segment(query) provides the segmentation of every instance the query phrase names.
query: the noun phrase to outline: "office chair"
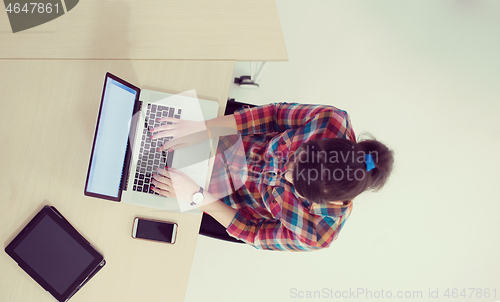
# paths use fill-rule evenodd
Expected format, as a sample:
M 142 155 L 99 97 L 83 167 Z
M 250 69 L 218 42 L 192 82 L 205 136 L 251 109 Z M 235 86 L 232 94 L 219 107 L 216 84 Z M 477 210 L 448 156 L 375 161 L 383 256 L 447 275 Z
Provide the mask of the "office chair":
M 199 233 L 201 235 L 226 241 L 240 243 L 244 243 L 244 242 L 228 235 L 225 227 L 220 224 L 219 222 L 209 215 L 203 212 L 203 215 Z M 255 105 L 238 102 L 234 101 L 234 99 L 230 99 L 227 103 L 225 113 L 225 115 L 229 115 L 244 106 L 255 107 Z

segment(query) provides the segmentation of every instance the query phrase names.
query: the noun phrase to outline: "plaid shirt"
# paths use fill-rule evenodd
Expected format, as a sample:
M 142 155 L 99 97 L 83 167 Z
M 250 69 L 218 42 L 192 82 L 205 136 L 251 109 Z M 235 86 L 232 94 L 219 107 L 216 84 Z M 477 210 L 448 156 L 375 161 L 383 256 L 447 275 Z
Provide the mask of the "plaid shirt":
M 243 108 L 234 113 L 238 130 L 241 135 L 227 136 L 220 139 L 209 190 L 213 194 L 227 204 L 239 210 L 227 229 L 228 234 L 260 249 L 276 250 L 307 251 L 328 247 L 337 237 L 352 209 L 352 202 L 342 206 L 330 204 L 324 205 L 309 202 L 296 194 L 294 187 L 283 177 L 288 163 L 294 159 L 294 153 L 303 143 L 313 139 L 346 138 L 355 141 L 355 136 L 347 113 L 332 106 L 278 103 L 251 108 Z

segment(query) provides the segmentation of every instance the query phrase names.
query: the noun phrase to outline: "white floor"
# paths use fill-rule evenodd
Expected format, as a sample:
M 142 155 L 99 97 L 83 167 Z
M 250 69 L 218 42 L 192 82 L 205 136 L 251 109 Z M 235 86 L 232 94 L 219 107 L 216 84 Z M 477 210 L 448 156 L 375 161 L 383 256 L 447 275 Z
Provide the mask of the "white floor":
M 185 301 L 286 301 L 349 300 L 358 301 L 381 300 L 390 293 L 394 301 L 445 301 L 447 289 L 451 301 L 500 301 L 500 263 L 498 234 L 500 230 L 500 199 L 497 189 L 499 184 L 500 148 L 500 2 L 492 0 L 446 0 L 400 1 L 380 0 L 318 1 L 278 0 L 277 4 L 290 62 L 269 63 L 257 90 L 244 90 L 233 84 L 229 97 L 255 104 L 279 102 L 321 103 L 336 106 L 349 112 L 356 134 L 367 130 L 394 150 L 396 157 L 395 169 L 387 186 L 379 193 L 364 193 L 355 200 L 353 212 L 336 242 L 328 249 L 311 253 L 291 253 L 260 251 L 248 246 L 224 242 L 200 236 Z M 248 74 L 251 66 L 245 62 L 236 64 L 235 76 Z M 451 297 L 454 288 L 459 292 L 456 298 Z M 395 299 L 399 294 L 407 298 Z

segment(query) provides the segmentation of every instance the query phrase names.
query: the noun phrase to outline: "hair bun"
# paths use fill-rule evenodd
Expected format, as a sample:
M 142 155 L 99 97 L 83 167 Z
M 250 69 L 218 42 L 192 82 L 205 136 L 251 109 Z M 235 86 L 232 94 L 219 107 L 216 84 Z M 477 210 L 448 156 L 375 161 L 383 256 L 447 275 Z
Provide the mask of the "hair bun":
M 383 187 L 392 171 L 394 162 L 393 151 L 388 148 L 382 143 L 372 137 L 369 139 L 363 140 L 358 143 L 362 148 L 366 154 L 371 154 L 375 168 L 370 171 L 371 177 L 369 188 L 377 191 Z

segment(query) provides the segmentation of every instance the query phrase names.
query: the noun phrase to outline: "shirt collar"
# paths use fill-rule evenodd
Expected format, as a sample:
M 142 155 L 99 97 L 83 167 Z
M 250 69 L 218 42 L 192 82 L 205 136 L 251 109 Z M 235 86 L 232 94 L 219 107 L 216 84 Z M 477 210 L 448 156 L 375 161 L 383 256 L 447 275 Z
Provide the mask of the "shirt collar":
M 336 217 L 344 215 L 347 210 L 351 207 L 352 207 L 352 201 L 349 201 L 347 205 L 338 205 L 329 203 L 325 204 L 322 204 L 312 203 L 309 209 L 309 213 L 316 215 L 323 216 L 327 216 Z

